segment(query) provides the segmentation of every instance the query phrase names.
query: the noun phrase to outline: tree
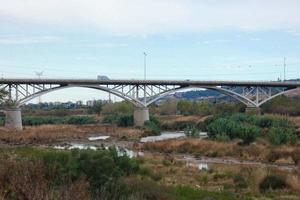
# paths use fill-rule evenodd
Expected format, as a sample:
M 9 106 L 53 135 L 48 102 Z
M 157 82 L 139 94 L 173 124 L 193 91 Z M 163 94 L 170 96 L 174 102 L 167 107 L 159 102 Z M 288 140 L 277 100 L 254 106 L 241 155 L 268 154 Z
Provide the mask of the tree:
M 88 113 L 91 114 L 96 114 L 100 115 L 103 107 L 103 103 L 102 102 L 98 102 L 93 106 L 88 108 Z
M 3 104 L 13 103 L 14 102 L 10 102 L 5 99 L 7 97 L 8 93 L 8 92 L 3 89 L 0 89 L 0 104 L 4 105 Z

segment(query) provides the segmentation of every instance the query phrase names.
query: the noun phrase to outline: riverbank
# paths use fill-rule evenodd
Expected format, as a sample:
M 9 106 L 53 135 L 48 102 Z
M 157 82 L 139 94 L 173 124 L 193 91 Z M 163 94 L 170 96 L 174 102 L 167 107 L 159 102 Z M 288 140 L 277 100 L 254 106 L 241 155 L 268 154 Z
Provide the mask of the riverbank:
M 33 127 L 25 127 L 24 131 L 20 132 L 9 132 L 3 128 L 0 131 L 0 148 L 5 149 L 14 149 L 20 147 L 34 147 L 40 149 L 58 149 L 58 151 L 66 147 L 75 150 L 72 146 L 84 145 L 101 149 L 111 146 L 118 146 L 131 152 L 129 156 L 137 160 L 140 165 L 141 169 L 138 179 L 143 178 L 142 182 L 150 180 L 156 185 L 166 187 L 176 187 L 183 185 L 198 190 L 234 194 L 239 193 L 238 199 L 246 199 L 251 196 L 261 199 L 269 198 L 270 199 L 296 199 L 300 197 L 300 180 L 298 144 L 294 145 L 289 145 L 273 146 L 266 143 L 261 139 L 249 145 L 241 145 L 239 140 L 235 140 L 231 142 L 224 142 L 195 138 L 184 138 L 181 131 L 179 138 L 160 141 L 148 142 L 141 142 L 141 139 L 144 135 L 144 130 L 136 128 L 122 128 L 105 124 L 99 124 L 95 125 L 45 125 Z M 283 178 L 285 184 L 282 189 L 276 189 L 266 194 L 260 190 L 260 185 L 262 181 L 270 175 Z M 151 185 L 146 185 L 147 189 L 151 189 Z M 180 119 L 174 119 L 175 124 Z

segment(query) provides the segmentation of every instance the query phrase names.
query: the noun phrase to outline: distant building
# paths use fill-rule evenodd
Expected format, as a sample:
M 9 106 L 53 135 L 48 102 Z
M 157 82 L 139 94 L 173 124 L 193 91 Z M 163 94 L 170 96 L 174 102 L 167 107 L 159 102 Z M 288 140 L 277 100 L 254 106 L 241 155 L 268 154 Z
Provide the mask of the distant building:
M 77 101 L 76 104 L 76 106 L 82 106 L 83 105 L 83 101 Z
M 95 105 L 96 104 L 96 100 L 88 100 L 86 103 L 87 106 L 91 107 Z

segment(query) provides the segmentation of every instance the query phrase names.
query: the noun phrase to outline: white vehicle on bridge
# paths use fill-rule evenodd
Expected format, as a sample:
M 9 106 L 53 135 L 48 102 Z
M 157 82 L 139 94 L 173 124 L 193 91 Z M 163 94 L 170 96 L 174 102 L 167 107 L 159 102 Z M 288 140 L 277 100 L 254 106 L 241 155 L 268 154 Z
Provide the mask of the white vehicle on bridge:
M 97 76 L 97 80 L 103 80 L 101 81 L 105 80 L 103 81 L 110 80 L 108 77 L 109 76 L 99 75 Z

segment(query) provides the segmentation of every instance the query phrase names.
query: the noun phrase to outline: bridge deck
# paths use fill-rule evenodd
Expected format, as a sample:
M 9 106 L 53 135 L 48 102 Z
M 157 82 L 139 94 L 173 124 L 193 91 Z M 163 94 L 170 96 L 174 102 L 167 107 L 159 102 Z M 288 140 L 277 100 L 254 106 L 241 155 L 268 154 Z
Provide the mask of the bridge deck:
M 124 79 L 124 80 L 119 79 L 111 80 L 84 79 L 0 79 L 0 84 L 51 84 L 68 85 L 72 84 L 77 85 L 119 85 L 117 84 L 124 85 L 170 85 L 193 86 L 250 86 L 273 87 L 300 87 L 300 81 L 290 82 L 291 81 L 286 82 L 282 82 L 276 81 L 273 82 L 269 81 L 211 81 L 189 80 L 132 80 L 134 79 L 128 80 Z

